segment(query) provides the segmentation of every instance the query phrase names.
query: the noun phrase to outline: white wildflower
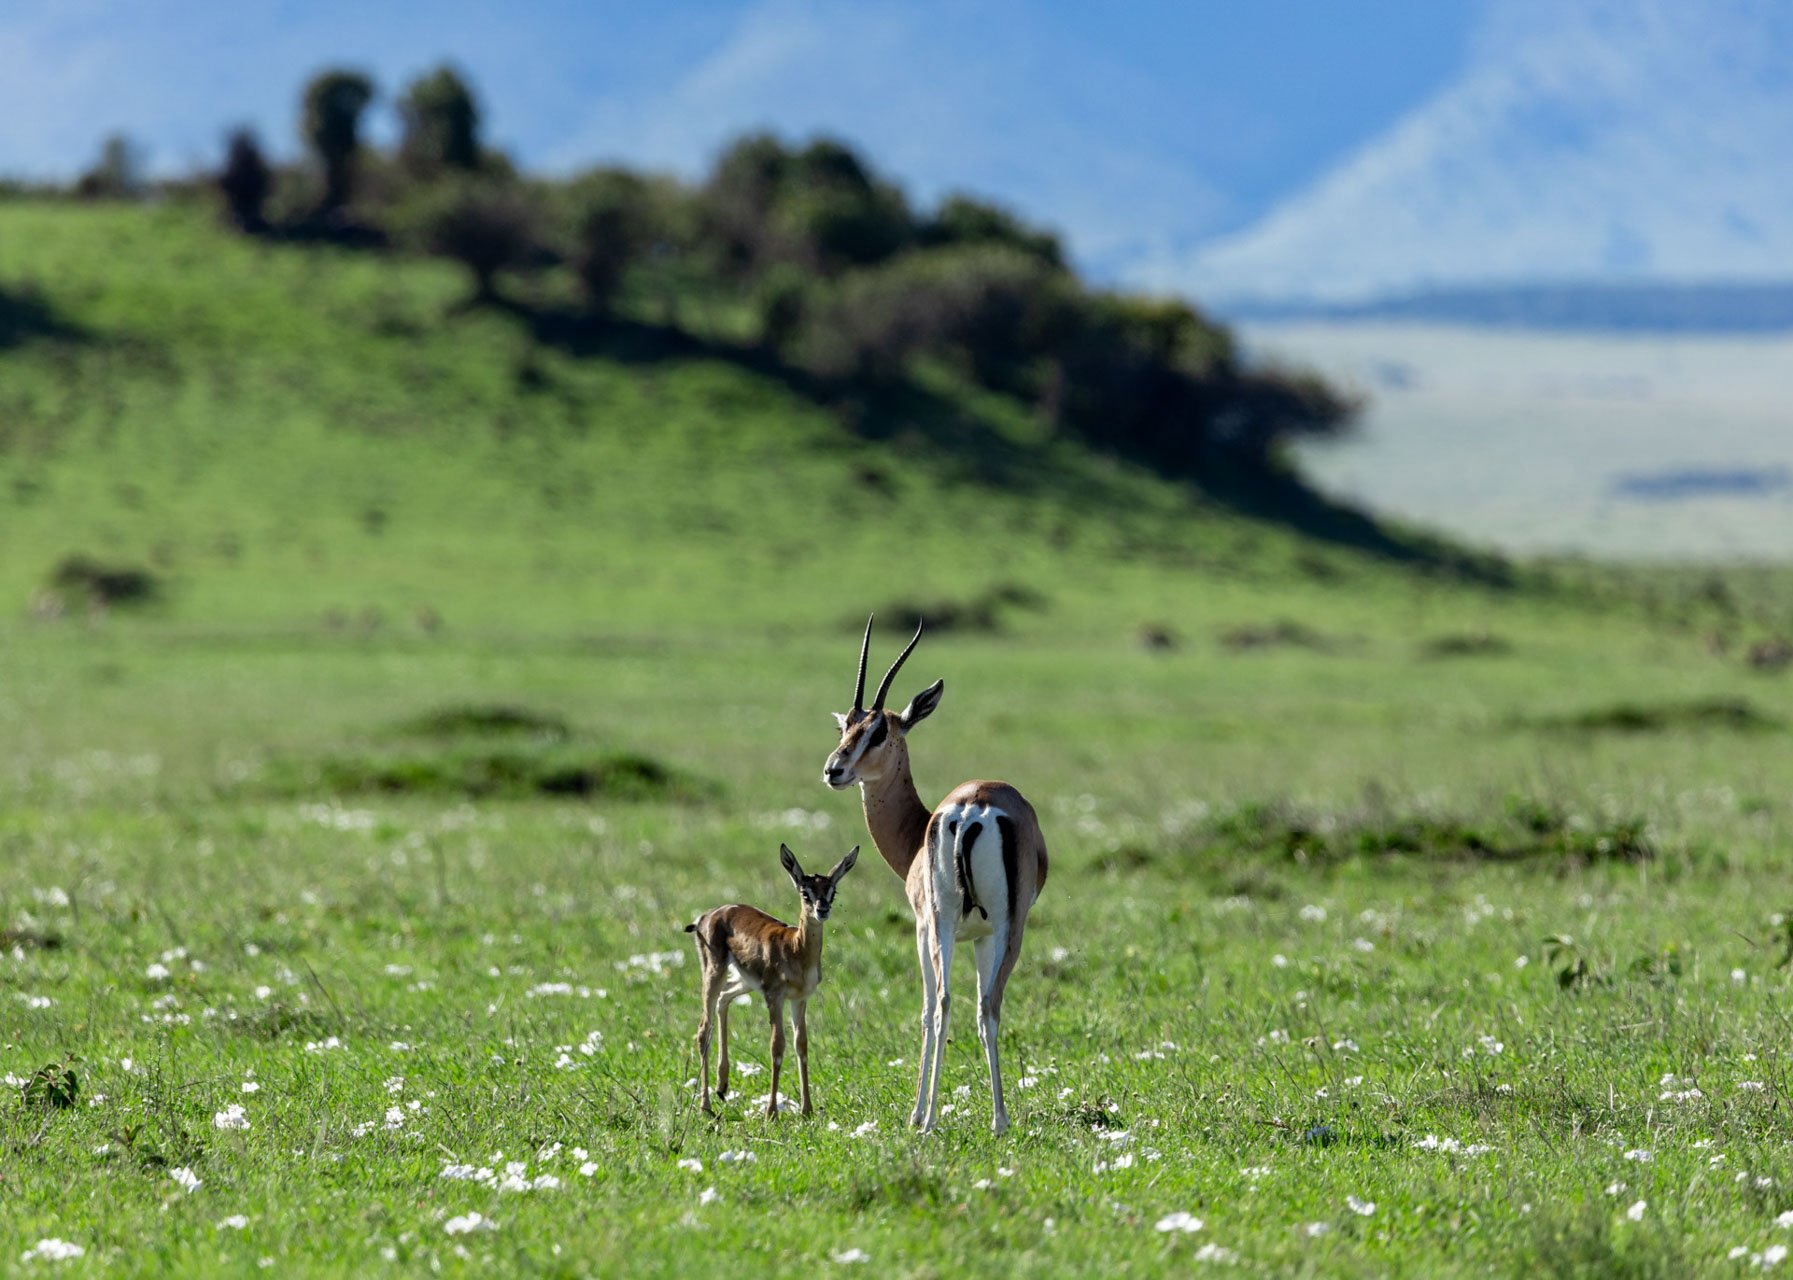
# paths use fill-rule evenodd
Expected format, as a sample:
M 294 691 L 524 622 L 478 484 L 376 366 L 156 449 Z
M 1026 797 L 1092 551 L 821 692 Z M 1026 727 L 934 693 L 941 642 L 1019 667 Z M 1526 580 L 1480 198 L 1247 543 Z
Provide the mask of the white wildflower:
M 831 1260 L 838 1264 L 850 1264 L 863 1263 L 869 1261 L 871 1255 L 859 1248 L 854 1247 L 843 1251 L 831 1253 Z
M 1346 1204 L 1350 1211 L 1361 1216 L 1371 1216 L 1377 1211 L 1375 1202 L 1362 1200 L 1355 1196 L 1348 1196 Z
M 1176 1211 L 1159 1219 L 1155 1225 L 1155 1230 L 1162 1233 L 1176 1232 L 1191 1233 L 1202 1231 L 1204 1225 L 1204 1220 L 1185 1211 Z
M 1626 1212 L 1627 1219 L 1633 1222 L 1643 1221 L 1647 1207 L 1647 1202 L 1640 1199 L 1631 1205 Z
M 249 1220 L 247 1216 L 240 1214 L 226 1216 L 217 1223 L 217 1228 L 221 1230 L 245 1230 L 249 1224 Z
M 444 1231 L 451 1236 L 467 1234 L 478 1231 L 490 1231 L 496 1229 L 498 1224 L 476 1212 L 471 1212 L 465 1215 L 450 1218 L 444 1222 Z
M 21 1262 L 44 1261 L 59 1262 L 81 1257 L 85 1254 L 84 1246 L 56 1238 L 44 1238 L 21 1255 Z
M 236 1103 L 231 1103 L 223 1110 L 215 1113 L 213 1119 L 214 1127 L 221 1130 L 246 1130 L 250 1128 L 250 1123 L 243 1107 Z
M 170 1172 L 170 1176 L 174 1182 L 182 1188 L 184 1192 L 190 1194 L 196 1190 L 202 1185 L 202 1181 L 188 1166 L 174 1167 Z

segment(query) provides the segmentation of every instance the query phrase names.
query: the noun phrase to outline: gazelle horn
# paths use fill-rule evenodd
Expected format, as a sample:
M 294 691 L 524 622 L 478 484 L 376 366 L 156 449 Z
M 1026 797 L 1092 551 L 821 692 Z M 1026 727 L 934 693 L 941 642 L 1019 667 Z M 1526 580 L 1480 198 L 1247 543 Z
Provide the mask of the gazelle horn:
M 904 662 L 913 650 L 921 637 L 924 623 L 918 619 L 918 627 L 914 636 L 892 665 L 881 682 L 872 708 L 875 712 L 883 710 L 885 701 L 891 685 Z
M 864 711 L 863 700 L 870 638 L 875 614 L 868 616 L 858 667 L 857 682 L 852 706 L 855 719 Z

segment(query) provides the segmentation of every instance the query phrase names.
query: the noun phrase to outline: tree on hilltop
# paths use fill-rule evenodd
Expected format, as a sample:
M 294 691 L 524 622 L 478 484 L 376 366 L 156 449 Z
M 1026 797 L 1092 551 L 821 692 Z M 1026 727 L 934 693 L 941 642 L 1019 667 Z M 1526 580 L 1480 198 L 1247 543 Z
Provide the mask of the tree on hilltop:
M 461 177 L 430 185 L 413 203 L 406 218 L 408 238 L 423 251 L 462 263 L 473 276 L 475 291 L 471 301 L 477 305 L 499 301 L 496 284 L 498 273 L 532 266 L 542 246 L 538 202 L 519 184 L 478 177 Z
M 481 159 L 479 137 L 480 114 L 478 104 L 468 84 L 451 66 L 445 65 L 412 81 L 398 103 L 402 129 L 398 155 L 405 168 L 416 176 L 432 176 L 447 170 L 469 171 L 479 167 Z
M 326 216 L 339 212 L 352 196 L 354 161 L 360 145 L 360 125 L 362 115 L 376 94 L 370 78 L 358 72 L 332 69 L 315 76 L 304 91 L 302 131 L 305 143 L 316 155 L 323 168 L 325 188 L 318 212 Z
M 225 164 L 215 180 L 233 221 L 240 230 L 255 232 L 267 227 L 263 209 L 273 186 L 273 175 L 253 131 L 245 126 L 232 131 L 228 138 Z

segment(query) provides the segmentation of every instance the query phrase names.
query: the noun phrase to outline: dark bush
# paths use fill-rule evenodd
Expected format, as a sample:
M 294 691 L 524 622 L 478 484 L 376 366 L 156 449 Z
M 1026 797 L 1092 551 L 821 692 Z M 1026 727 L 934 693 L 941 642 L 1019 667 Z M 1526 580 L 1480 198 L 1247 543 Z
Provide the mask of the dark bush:
M 564 745 L 518 746 L 454 745 L 441 750 L 394 753 L 354 753 L 331 756 L 313 763 L 277 762 L 264 782 L 278 794 L 323 794 L 337 796 L 360 794 L 407 794 L 480 798 L 600 798 L 616 801 L 697 800 L 711 794 L 708 785 L 654 759 L 630 752 L 593 750 Z
M 673 232 L 653 185 L 638 174 L 618 169 L 605 169 L 585 174 L 572 185 L 573 231 L 570 261 L 582 284 L 589 307 L 598 314 L 609 313 L 629 267 L 656 244 L 669 241 Z
M 228 137 L 225 163 L 217 178 L 217 185 L 233 223 L 241 230 L 252 232 L 263 230 L 267 225 L 265 214 L 266 201 L 273 188 L 274 175 L 253 132 L 245 127 L 234 130 Z
M 466 704 L 441 707 L 400 723 L 396 731 L 403 736 L 435 738 L 523 736 L 563 741 L 571 736 L 571 726 L 561 717 L 509 704 Z
M 925 246 L 956 245 L 997 245 L 1018 250 L 1054 268 L 1063 268 L 1065 264 L 1062 247 L 1056 234 L 1029 226 L 1005 208 L 956 193 L 944 200 L 932 217 L 919 228 L 919 241 Z
M 126 135 L 115 133 L 104 139 L 99 156 L 94 165 L 77 179 L 75 191 L 80 197 L 94 199 L 132 199 L 141 195 L 144 188 L 142 152 Z
M 767 272 L 760 282 L 757 295 L 761 344 L 770 350 L 784 351 L 790 348 L 802 330 L 810 300 L 810 276 L 791 265 L 780 265 Z
M 151 571 L 137 566 L 109 564 L 78 554 L 66 557 L 54 568 L 49 581 L 49 589 L 67 604 L 85 603 L 102 606 L 132 606 L 152 603 L 159 597 L 161 590 L 158 580 Z
M 479 138 L 480 112 L 471 88 L 452 67 L 445 65 L 411 82 L 398 102 L 402 130 L 398 151 L 400 162 L 415 177 L 433 177 L 450 170 L 469 171 L 479 167 L 481 157 Z
M 355 71 L 331 70 L 316 75 L 304 91 L 302 131 L 304 142 L 313 151 L 323 170 L 324 190 L 318 211 L 323 217 L 335 214 L 347 204 L 353 193 L 354 165 L 360 145 L 360 119 L 376 93 L 369 77 Z
M 1761 710 L 1748 700 L 1739 698 L 1707 698 L 1653 703 L 1623 702 L 1566 715 L 1538 720 L 1534 723 L 1541 728 L 1588 732 L 1642 733 L 1705 730 L 1754 731 L 1785 728 L 1783 721 Z
M 910 252 L 882 266 L 851 272 L 816 292 L 792 351 L 802 365 L 821 375 L 876 382 L 897 378 L 916 357 L 927 356 L 957 361 L 972 378 L 989 386 L 1010 387 L 1025 381 L 1022 370 L 1054 348 L 1063 318 L 1067 278 L 1013 248 L 969 246 Z
M 496 279 L 500 272 L 533 266 L 540 246 L 538 205 L 522 187 L 479 178 L 449 179 L 427 188 L 415 198 L 403 214 L 407 236 L 425 252 L 457 261 L 470 270 L 475 284 L 474 303 L 488 303 L 497 300 Z
M 833 140 L 820 139 L 795 152 L 769 134 L 745 136 L 723 153 L 702 196 L 708 235 L 718 247 L 722 264 L 734 274 L 755 275 L 778 263 L 794 263 L 822 275 L 883 261 L 914 241 L 913 220 L 903 196 L 894 186 L 876 179 L 851 149 Z

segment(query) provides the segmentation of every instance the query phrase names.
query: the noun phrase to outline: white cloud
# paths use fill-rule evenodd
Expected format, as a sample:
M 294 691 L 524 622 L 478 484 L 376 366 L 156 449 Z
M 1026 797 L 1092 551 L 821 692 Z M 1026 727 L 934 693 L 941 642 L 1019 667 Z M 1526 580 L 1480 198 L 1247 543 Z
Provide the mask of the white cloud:
M 1770 0 L 1719 0 L 1694 6 L 1675 0 L 1507 0 L 1496 6 L 1463 76 L 1247 230 L 1186 254 L 1165 256 L 1135 271 L 1137 279 L 1219 297 L 1272 296 L 1347 299 L 1436 284 L 1528 279 L 1744 279 L 1785 276 L 1793 259 L 1793 173 L 1785 141 L 1793 135 L 1793 83 L 1782 67 L 1793 46 L 1793 11 Z

